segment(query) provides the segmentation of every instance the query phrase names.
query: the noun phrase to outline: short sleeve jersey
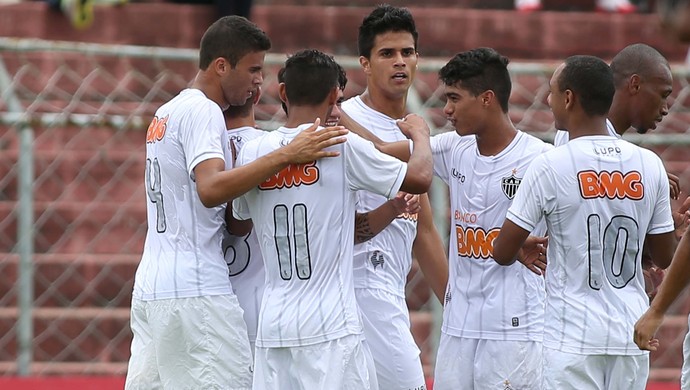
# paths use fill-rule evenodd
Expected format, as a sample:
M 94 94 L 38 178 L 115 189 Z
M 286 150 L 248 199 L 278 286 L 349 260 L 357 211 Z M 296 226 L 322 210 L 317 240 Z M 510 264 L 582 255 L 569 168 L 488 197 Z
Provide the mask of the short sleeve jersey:
M 394 197 L 402 184 L 408 167 L 398 160 L 377 151 L 371 143 L 350 132 L 345 143 L 331 147 L 341 153 L 339 157 L 322 159 L 311 163 L 289 166 L 233 202 L 234 214 L 241 219 L 252 218 L 262 251 L 267 277 L 261 309 L 256 345 L 263 348 L 304 346 L 333 340 L 352 334 L 362 334 L 362 328 L 354 293 L 352 259 L 354 236 L 355 197 L 357 190 L 370 190 L 388 198 Z M 240 152 L 237 165 L 243 165 L 287 144 L 310 124 L 305 124 L 295 128 L 280 128 L 246 144 Z
M 492 156 L 484 156 L 479 153 L 475 136 L 459 136 L 454 132 L 444 133 L 433 137 L 431 142 L 435 174 L 449 185 L 451 208 L 451 233 L 449 243 L 449 283 L 445 299 L 442 332 L 453 336 L 477 339 L 523 341 L 538 341 L 542 339 L 543 325 L 544 283 L 542 278 L 532 273 L 520 263 L 505 267 L 498 265 L 492 258 L 494 240 L 498 234 L 518 188 L 525 185 L 522 180 L 529 165 L 534 159 L 553 147 L 519 130 L 512 142 L 499 154 Z
M 575 139 L 536 159 L 530 166 L 506 218 L 529 231 L 544 217 L 549 231 L 548 266 L 546 274 L 547 304 L 546 303 L 544 346 L 569 353 L 584 354 L 635 355 L 644 354 L 633 342 L 633 325 L 648 307 L 648 299 L 645 293 L 641 262 L 642 247 L 646 234 L 658 234 L 673 231 L 668 182 L 662 162 L 654 153 L 623 140 L 607 136 L 588 136 Z
M 254 229 L 247 235 L 242 237 L 232 235 L 224 228 L 223 250 L 232 286 L 240 305 L 244 311 L 244 318 L 247 325 L 248 335 L 251 342 L 255 342 L 257 329 L 259 311 L 265 283 L 265 274 L 261 252 L 256 233 Z M 243 127 L 235 129 L 228 130 L 228 142 L 226 150 L 226 162 L 233 162 L 233 144 L 235 153 L 240 151 L 248 141 L 264 136 L 267 132 L 251 127 Z
M 564 130 L 557 130 L 554 140 L 554 146 L 561 146 L 565 144 L 569 141 L 569 133 Z M 615 130 L 611 122 L 607 118 L 606 123 L 606 127 L 609 134 L 613 137 L 618 138 L 622 138 Z
M 395 219 L 384 229 L 373 238 L 363 243 L 355 245 L 354 256 L 355 287 L 381 289 L 400 297 L 405 297 L 405 285 L 412 262 L 412 245 L 416 236 L 417 222 L 417 214 L 409 214 L 405 213 L 400 215 Z M 382 140 L 388 142 L 407 140 L 401 132 L 395 120 L 367 106 L 358 95 L 357 96 L 344 102 L 341 107 L 350 117 Z M 357 211 L 362 213 L 371 211 L 382 205 L 388 199 L 375 193 L 367 191 L 358 191 L 357 196 Z
M 223 145 L 228 141 L 221 108 L 208 98 L 198 89 L 186 89 L 157 110 L 146 134 L 146 164 L 145 179 L 148 227 L 142 259 L 136 271 L 133 297 L 142 300 L 150 300 L 193 297 L 232 293 L 227 270 L 221 248 L 225 206 L 207 208 L 200 202 L 194 178 L 194 168 L 201 162 L 213 158 L 224 159 Z

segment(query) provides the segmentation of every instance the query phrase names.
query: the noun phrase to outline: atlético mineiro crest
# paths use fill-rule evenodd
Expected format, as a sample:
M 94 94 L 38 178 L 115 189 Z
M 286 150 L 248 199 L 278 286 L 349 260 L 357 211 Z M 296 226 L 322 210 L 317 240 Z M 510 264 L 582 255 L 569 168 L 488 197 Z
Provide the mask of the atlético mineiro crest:
M 520 184 L 522 179 L 515 176 L 515 170 L 513 170 L 513 174 L 511 176 L 502 178 L 501 183 L 501 187 L 503 192 L 509 200 L 513 199 Z

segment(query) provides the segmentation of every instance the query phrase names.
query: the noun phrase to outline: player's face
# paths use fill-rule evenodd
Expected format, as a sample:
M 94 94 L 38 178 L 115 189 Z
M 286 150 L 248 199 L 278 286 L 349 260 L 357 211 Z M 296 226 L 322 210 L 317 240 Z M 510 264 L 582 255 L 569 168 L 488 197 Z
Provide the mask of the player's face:
M 555 71 L 552 76 L 549 83 L 550 91 L 547 100 L 549 106 L 553 114 L 555 123 L 555 128 L 561 130 L 567 130 L 565 122 L 565 93 L 560 91 L 558 84 L 558 79 L 565 65 L 566 64 L 561 64 Z
M 392 99 L 405 97 L 409 88 L 412 84 L 416 71 L 418 60 L 418 54 L 415 48 L 413 35 L 408 32 L 396 31 L 377 35 L 369 59 L 360 56 L 360 61 L 368 81 L 367 88 L 372 89 Z
M 446 102 L 443 111 L 449 121 L 455 129 L 457 134 L 462 136 L 475 134 L 476 129 L 482 120 L 481 117 L 483 110 L 481 99 L 479 96 L 475 96 L 469 91 L 463 88 L 457 83 L 451 86 L 447 85 L 444 86 L 444 94 L 446 98 Z
M 326 126 L 337 126 L 339 122 L 340 118 L 340 107 L 344 99 L 344 91 L 338 88 L 336 104 L 330 107 L 326 122 L 325 123 Z
M 668 114 L 668 104 L 667 100 L 672 91 L 672 75 L 670 69 L 664 65 L 660 65 L 650 77 L 642 78 L 639 85 L 639 92 L 634 96 L 631 111 L 633 115 L 632 126 L 641 134 L 656 128 L 657 124 Z
M 253 93 L 263 82 L 263 76 L 262 71 L 264 63 L 265 51 L 250 53 L 241 58 L 234 68 L 230 67 L 228 62 L 226 69 L 221 76 L 221 85 L 224 97 L 228 105 L 233 105 L 237 106 L 242 105 L 246 102 L 248 98 L 252 97 Z

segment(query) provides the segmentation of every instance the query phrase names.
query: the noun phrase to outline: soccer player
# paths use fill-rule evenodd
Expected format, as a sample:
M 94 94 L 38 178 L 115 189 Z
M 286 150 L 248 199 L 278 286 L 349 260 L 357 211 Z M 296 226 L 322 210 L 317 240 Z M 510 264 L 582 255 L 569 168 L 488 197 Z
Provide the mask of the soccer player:
M 266 265 L 267 283 L 261 308 L 256 352 L 255 389 L 294 388 L 312 389 L 341 388 L 378 388 L 368 348 L 363 343 L 362 326 L 354 293 L 352 253 L 354 235 L 355 195 L 357 190 L 365 189 L 393 199 L 399 189 L 411 193 L 424 193 L 431 183 L 431 156 L 428 139 L 429 129 L 420 117 L 411 115 L 398 122 L 410 135 L 415 145 L 408 164 L 378 152 L 372 144 L 353 134 L 347 135 L 347 142 L 331 149 L 340 151 L 340 157 L 291 166 L 265 181 L 233 203 L 235 216 L 244 219 L 251 217 L 258 235 Z M 284 83 L 280 85 L 281 100 L 286 102 L 289 114 L 287 124 L 258 140 L 248 142 L 240 152 L 237 163 L 243 165 L 287 143 L 319 117 L 327 117 L 329 111 L 337 110 L 338 82 L 338 66 L 332 58 L 316 50 L 305 50 L 291 56 L 285 63 Z
M 433 223 L 433 216 L 428 197 L 425 193 L 419 198 L 423 209 L 417 214 L 403 213 L 373 239 L 355 247 L 355 292 L 361 309 L 365 335 L 375 361 L 379 386 L 383 389 L 422 389 L 426 385 L 418 349 L 411 333 L 409 314 L 405 299 L 405 286 L 412 263 L 413 252 L 426 279 L 439 300 L 443 299 L 448 277 L 448 268 L 441 239 Z M 414 79 L 418 60 L 416 25 L 408 9 L 384 5 L 376 8 L 364 19 L 359 29 L 358 45 L 361 65 L 367 79 L 367 88 L 364 93 L 342 103 L 343 117 L 363 126 L 385 141 L 395 141 L 407 139 L 395 122 L 407 113 L 406 104 L 408 91 Z M 357 211 L 367 212 L 378 207 L 386 201 L 385 197 L 370 191 L 359 191 L 357 195 Z
M 449 185 L 452 219 L 454 226 L 449 256 L 450 276 L 435 372 L 434 389 L 536 389 L 541 387 L 544 289 L 544 279 L 518 263 L 504 268 L 492 261 L 492 242 L 499 230 L 527 168 L 533 160 L 554 147 L 536 138 L 516 129 L 508 116 L 508 103 L 511 91 L 511 81 L 507 66 L 509 60 L 491 48 L 479 48 L 455 55 L 439 72 L 447 101 L 443 110 L 456 131 L 433 136 L 431 142 L 434 159 L 434 173 Z M 543 226 L 535 233 L 543 235 Z
M 614 77 L 610 67 L 599 58 L 588 56 L 571 56 L 557 68 L 550 81 L 549 105 L 554 115 L 556 126 L 569 132 L 570 142 L 535 158 L 524 177 L 494 245 L 494 260 L 502 265 L 510 265 L 529 232 L 544 218 L 549 232 L 548 256 L 549 262 L 545 280 L 547 297 L 544 324 L 544 389 L 645 389 L 649 370 L 649 355 L 636 347 L 631 337 L 634 321 L 649 307 L 642 276 L 641 253 L 643 242 L 657 263 L 665 267 L 670 262 L 675 244 L 673 221 L 671 215 L 668 182 L 662 162 L 655 153 L 609 135 L 606 126 L 606 116 L 614 96 Z
M 337 155 L 337 151 L 321 149 L 343 142 L 346 129 L 334 128 L 316 132 L 316 125 L 303 132 L 289 145 L 244 167 L 226 171 L 223 149 L 227 136 L 222 111 L 230 105 L 243 105 L 261 82 L 265 52 L 270 48 L 270 41 L 263 31 L 244 18 L 231 16 L 219 19 L 208 28 L 201 40 L 199 70 L 191 86 L 158 109 L 146 133 L 146 168 L 145 175 L 148 229 L 142 258 L 136 272 L 131 311 L 132 344 L 126 384 L 127 389 L 176 388 L 221 388 L 246 389 L 251 387 L 252 359 L 242 312 L 233 293 L 221 247 L 225 203 L 252 188 L 291 163 L 299 163 Z

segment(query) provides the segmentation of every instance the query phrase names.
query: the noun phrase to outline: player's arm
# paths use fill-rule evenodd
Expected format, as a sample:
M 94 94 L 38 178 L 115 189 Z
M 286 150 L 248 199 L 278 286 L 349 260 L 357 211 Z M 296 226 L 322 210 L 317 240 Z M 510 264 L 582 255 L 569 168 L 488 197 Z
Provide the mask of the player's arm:
M 233 213 L 233 206 L 231 201 L 227 206 L 225 214 L 226 226 L 229 233 L 235 236 L 244 236 L 250 233 L 253 226 L 252 219 L 242 220 L 236 219 Z
M 656 234 L 647 234 L 644 244 L 644 249 L 649 252 L 649 256 L 654 264 L 661 268 L 667 268 L 671 263 L 677 242 L 676 241 L 674 232 L 666 232 L 668 233 Z
M 655 298 L 651 303 L 649 308 L 636 323 L 634 329 L 634 340 L 640 349 L 645 350 L 656 350 L 659 344 L 659 340 L 654 338 L 655 334 L 662 322 L 665 313 L 673 302 L 688 284 L 690 281 L 690 228 L 683 235 L 671 262 L 670 266 Z
M 422 194 L 420 198 L 421 209 L 418 215 L 417 229 L 417 233 L 412 247 L 413 253 L 426 280 L 441 303 L 445 302 L 444 301 L 445 290 L 448 282 L 448 262 L 445 249 L 441 238 L 433 222 L 433 215 L 429 199 L 427 194 Z
M 355 244 L 363 243 L 373 238 L 390 224 L 395 218 L 404 213 L 415 214 L 419 212 L 419 196 L 400 192 L 396 197 L 385 202 L 377 208 L 371 211 L 364 213 L 356 213 L 355 218 L 355 234 L 354 238 Z
M 344 126 L 351 131 L 357 134 L 363 138 L 373 143 L 376 148 L 381 152 L 397 158 L 402 161 L 408 161 L 410 157 L 410 145 L 408 141 L 385 142 L 379 138 L 370 131 L 362 126 L 351 118 L 343 110 L 341 113 L 340 124 Z
M 524 229 L 508 219 L 506 219 L 498 235 L 494 241 L 493 254 L 493 258 L 498 264 L 506 266 L 513 264 L 523 244 L 529 235 L 530 232 Z
M 407 171 L 400 190 L 406 192 L 414 194 L 421 194 L 427 192 L 431 184 L 433 173 L 433 164 L 429 137 L 430 131 L 428 126 L 424 120 L 419 116 L 414 114 L 409 114 L 404 119 L 397 122 L 399 128 L 413 140 L 413 149 L 407 164 Z
M 318 118 L 316 123 L 302 132 L 290 143 L 248 164 L 226 171 L 224 161 L 218 158 L 214 158 L 202 161 L 193 168 L 199 197 L 203 205 L 207 207 L 214 207 L 240 196 L 261 183 L 290 164 L 296 164 L 309 162 L 326 157 L 334 157 L 340 154 L 335 151 L 324 151 L 325 148 L 344 142 L 347 131 L 342 126 L 330 127 L 318 132 Z

